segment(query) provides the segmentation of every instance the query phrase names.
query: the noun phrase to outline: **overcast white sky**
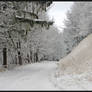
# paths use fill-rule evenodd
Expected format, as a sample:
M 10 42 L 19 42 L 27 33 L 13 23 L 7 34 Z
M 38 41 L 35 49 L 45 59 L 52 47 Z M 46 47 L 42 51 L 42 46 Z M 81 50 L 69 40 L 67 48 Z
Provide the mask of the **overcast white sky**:
M 63 20 L 64 20 L 66 16 L 66 12 L 69 10 L 73 3 L 74 2 L 64 2 L 60 1 L 54 2 L 53 0 L 53 3 L 51 7 L 48 12 L 49 17 L 52 19 L 54 19 L 55 23 L 55 24 L 58 28 L 59 30 L 63 30 L 59 27 L 63 27 L 64 23 L 63 25 Z

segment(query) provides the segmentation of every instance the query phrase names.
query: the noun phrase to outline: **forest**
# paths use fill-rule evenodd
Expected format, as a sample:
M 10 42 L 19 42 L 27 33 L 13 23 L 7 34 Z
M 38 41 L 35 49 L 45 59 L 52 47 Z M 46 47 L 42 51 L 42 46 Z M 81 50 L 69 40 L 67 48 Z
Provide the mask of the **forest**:
M 92 32 L 92 2 L 73 2 L 73 4 L 67 12 L 66 17 L 63 22 L 65 26 L 63 27 L 62 32 L 59 32 L 59 31 L 58 27 L 54 25 L 55 21 L 52 19 L 50 19 L 47 13 L 52 6 L 53 8 L 53 2 L 55 1 L 19 1 L 13 0 L 15 1 L 0 1 L 0 90 L 3 89 L 3 90 L 12 89 L 20 90 L 24 89 L 29 90 L 46 89 L 44 90 L 52 89 L 50 90 L 56 89 L 54 90 L 77 89 L 83 89 L 81 90 L 88 89 L 92 89 L 91 84 L 92 86 Z M 8 84 L 11 82 L 10 86 Z
M 51 1 L 45 2 L 47 1 L 35 1 L 37 2 L 23 1 L 21 4 L 21 1 L 10 1 L 4 2 L 6 1 L 1 1 L 0 4 L 0 30 L 0 64 L 5 66 L 13 64 L 11 65 L 17 64 L 21 65 L 26 63 L 39 62 L 45 60 L 51 60 L 55 61 L 60 59 L 61 58 L 62 46 L 62 41 L 59 39 L 62 39 L 61 35 L 57 32 L 57 28 L 53 26 L 54 21 L 50 20 L 49 19 L 46 13 L 52 3 Z
M 1 66 L 3 63 L 5 66 L 6 62 L 8 66 L 8 64 L 19 64 L 21 65 L 25 63 L 38 62 L 46 60 L 51 61 L 58 61 L 63 57 L 70 53 L 74 47 L 76 47 L 80 41 L 84 39 L 87 35 L 91 33 L 91 9 L 92 4 L 90 2 L 84 3 L 86 2 L 74 3 L 73 5 L 70 10 L 70 11 L 67 12 L 67 19 L 64 20 L 65 27 L 63 28 L 63 32 L 61 33 L 58 32 L 58 28 L 53 25 L 54 23 L 54 21 L 49 19 L 47 12 L 50 8 L 52 4 L 52 1 L 47 1 L 49 2 L 43 1 L 36 1 L 32 2 L 28 1 L 23 1 L 21 4 L 21 1 L 10 1 L 4 2 L 6 1 L 1 1 L 0 4 L 0 20 L 1 18 L 0 25 L 0 62 Z M 5 51 L 6 53 L 3 52 Z

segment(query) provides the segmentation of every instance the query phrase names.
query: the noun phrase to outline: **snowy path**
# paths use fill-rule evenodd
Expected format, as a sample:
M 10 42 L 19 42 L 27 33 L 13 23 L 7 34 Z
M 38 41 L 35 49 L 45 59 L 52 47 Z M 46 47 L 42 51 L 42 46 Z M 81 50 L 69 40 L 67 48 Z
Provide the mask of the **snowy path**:
M 54 72 L 52 71 L 55 71 L 56 67 L 56 63 L 54 62 L 46 62 L 42 63 L 38 63 L 27 65 L 22 66 L 18 67 L 15 68 L 15 69 L 3 72 L 0 72 L 0 90 L 59 90 L 59 89 L 55 87 L 53 83 L 50 81 L 50 74 Z

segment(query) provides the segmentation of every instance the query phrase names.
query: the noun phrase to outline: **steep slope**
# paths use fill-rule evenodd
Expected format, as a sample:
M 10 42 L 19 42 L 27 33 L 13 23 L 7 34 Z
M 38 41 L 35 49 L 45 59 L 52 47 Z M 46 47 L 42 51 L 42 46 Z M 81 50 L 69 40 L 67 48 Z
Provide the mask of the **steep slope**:
M 66 74 L 78 73 L 79 74 L 85 72 L 91 72 L 92 70 L 92 34 L 89 35 L 89 36 L 84 39 L 84 40 L 80 42 L 80 44 L 75 48 L 73 50 L 69 55 L 60 60 L 59 65 L 60 70 L 61 68 L 61 73 L 68 73 Z

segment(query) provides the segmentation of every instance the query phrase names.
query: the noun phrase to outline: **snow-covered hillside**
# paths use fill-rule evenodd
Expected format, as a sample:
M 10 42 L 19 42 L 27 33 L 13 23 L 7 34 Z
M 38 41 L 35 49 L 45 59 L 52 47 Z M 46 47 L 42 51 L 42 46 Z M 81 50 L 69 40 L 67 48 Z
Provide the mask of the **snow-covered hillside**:
M 86 72 L 91 72 L 92 70 L 92 34 L 91 34 L 87 37 L 82 41 L 81 41 L 79 45 L 75 48 L 74 49 L 69 55 L 60 60 L 59 67 L 60 67 L 62 72 L 67 73 L 71 73 L 69 74 L 73 73 L 77 73 L 75 74 L 79 73 L 78 74 Z
M 55 72 L 55 76 L 57 76 L 52 78 L 54 79 L 52 79 L 54 84 L 58 86 L 60 89 L 67 90 L 92 90 L 92 34 L 91 34 L 87 37 L 82 41 L 81 41 L 79 45 L 75 48 L 74 49 L 69 55 L 60 60 L 59 64 L 58 62 L 58 67 L 59 67 L 57 71 Z

